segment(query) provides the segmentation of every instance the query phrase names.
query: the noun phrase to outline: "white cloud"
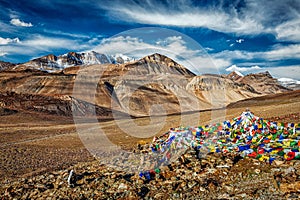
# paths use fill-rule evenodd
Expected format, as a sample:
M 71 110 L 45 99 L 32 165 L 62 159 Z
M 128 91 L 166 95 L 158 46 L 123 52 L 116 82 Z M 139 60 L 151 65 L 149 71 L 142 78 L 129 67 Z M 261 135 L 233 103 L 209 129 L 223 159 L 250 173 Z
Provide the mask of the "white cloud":
M 7 52 L 0 52 L 0 57 L 2 57 L 8 54 Z
M 219 52 L 211 55 L 216 58 L 220 58 L 231 61 L 231 60 L 236 59 L 250 60 L 253 59 L 253 52 L 244 51 L 236 50 L 231 51 L 227 50 L 226 50 Z
M 15 31 L 15 27 L 14 27 L 11 25 L 0 21 L 0 30 L 7 33 L 14 33 Z
M 291 59 L 299 59 L 300 57 L 300 44 L 291 44 L 293 45 L 281 46 L 275 46 L 272 50 L 265 52 L 261 52 L 266 59 L 273 60 Z M 259 52 L 256 53 L 259 54 Z
M 262 69 L 262 68 L 256 65 L 257 66 L 245 67 L 238 67 L 238 66 L 234 64 L 227 68 L 225 70 L 229 72 L 235 71 L 244 72 L 248 72 Z
M 38 35 L 36 35 L 29 39 L 24 41 L 23 44 L 26 46 L 30 46 L 40 48 L 40 47 L 43 48 L 67 48 L 73 46 L 71 45 L 75 45 L 72 40 L 70 40 L 62 38 L 49 37 Z
M 218 31 L 225 32 L 234 32 L 246 34 L 253 33 L 258 33 L 263 30 L 263 26 L 253 20 L 241 17 L 236 16 L 234 17 L 227 13 L 221 10 L 214 9 L 210 10 L 195 8 L 190 8 L 187 10 L 183 10 L 179 12 L 171 12 L 173 11 L 166 8 L 156 9 L 156 10 L 146 7 L 136 6 L 135 4 L 125 7 L 123 5 L 110 7 L 111 11 L 111 15 L 118 19 L 130 22 L 136 22 L 144 24 L 155 24 L 172 26 L 191 27 L 203 27 Z
M 286 22 L 277 26 L 275 29 L 277 39 L 287 41 L 293 40 L 291 41 L 296 41 L 300 42 L 300 18 L 294 20 Z
M 214 49 L 209 47 L 205 47 L 205 50 L 209 51 L 213 51 Z
M 59 36 L 65 36 L 75 38 L 79 38 L 88 39 L 92 37 L 90 36 L 85 34 L 73 33 L 65 32 L 58 30 L 52 30 L 44 29 L 43 31 L 46 33 L 48 33 Z M 103 35 L 99 35 L 96 37 L 103 37 Z
M 10 23 L 16 26 L 27 27 L 32 27 L 33 26 L 32 23 L 28 22 L 30 23 L 27 23 L 23 21 L 19 20 L 21 19 L 15 18 L 13 19 L 12 20 L 11 18 Z
M 209 58 L 205 59 L 198 59 L 200 60 L 196 63 L 199 63 L 198 68 L 202 69 L 204 69 L 199 71 L 203 71 L 205 69 L 204 73 L 219 73 L 219 70 L 224 69 L 222 68 L 226 67 L 231 64 L 231 62 L 220 58 L 214 58 L 210 56 Z M 197 60 L 198 58 L 196 57 L 195 59 Z
M 240 44 L 245 41 L 243 40 L 245 39 L 237 39 L 236 42 Z
M 109 39 L 104 39 L 101 45 L 93 49 L 102 53 L 113 54 L 122 52 L 123 54 L 137 58 L 137 59 L 156 52 L 161 53 L 171 58 L 187 67 L 195 73 L 218 73 L 218 70 L 234 71 L 233 70 L 249 73 L 255 73 L 259 71 L 264 71 L 274 69 L 277 73 L 277 68 L 263 68 L 259 66 L 259 64 L 248 62 L 250 67 L 240 67 L 233 65 L 234 59 L 239 59 L 251 61 L 253 59 L 264 59 L 266 63 L 260 62 L 264 65 L 269 62 L 292 58 L 299 58 L 300 54 L 300 45 L 275 46 L 270 51 L 264 52 L 252 52 L 235 50 L 233 51 L 225 51 L 208 55 L 203 54 L 201 51 L 192 50 L 188 48 L 186 43 L 181 37 L 175 36 L 168 37 L 164 39 L 160 39 L 151 44 L 147 43 L 140 39 L 135 37 L 126 37 L 120 36 Z
M 8 38 L 4 38 L 0 37 L 0 45 L 6 45 L 12 43 L 19 43 L 20 42 L 19 38 L 12 38 L 14 39 Z
M 234 33 L 238 35 L 248 35 L 266 33 L 274 34 L 279 40 L 299 41 L 299 31 L 300 27 L 299 22 L 300 10 L 299 1 L 295 0 L 289 0 L 285 1 L 279 0 L 267 1 L 244 0 L 242 4 L 240 1 L 233 1 L 231 4 L 226 1 L 208 1 L 204 7 L 190 0 L 170 1 L 163 3 L 158 0 L 148 0 L 142 3 L 138 3 L 133 0 L 124 1 L 120 0 L 112 0 L 104 4 L 102 3 L 97 4 L 102 8 L 106 10 L 110 19 L 132 23 L 186 27 L 201 27 L 206 28 L 220 32 L 229 33 Z
M 293 65 L 291 66 L 286 66 L 272 67 L 264 68 L 264 71 L 269 71 L 273 77 L 274 76 L 276 78 L 283 78 L 281 77 L 296 79 L 296 80 L 300 80 L 299 76 L 300 72 L 300 65 Z
M 5 55 L 11 54 L 14 55 L 39 55 L 43 53 L 47 53 L 51 52 L 55 49 L 65 49 L 68 51 L 82 51 L 93 48 L 93 45 L 84 42 L 80 40 L 76 40 L 61 38 L 42 36 L 44 35 L 34 35 L 29 38 L 28 38 L 21 41 L 23 42 L 7 43 L 7 39 L 6 39 L 1 42 L 6 43 L 8 44 L 1 46 L 1 51 L 5 52 Z M 10 42 L 10 40 L 15 41 L 20 41 L 16 38 L 14 39 L 8 39 Z
M 141 39 L 128 36 L 127 37 L 121 36 L 117 36 L 119 37 L 107 38 L 103 39 L 100 45 L 94 48 L 93 50 L 103 53 L 112 54 L 120 53 L 127 54 L 125 53 L 129 54 L 133 51 L 135 51 L 138 49 L 153 49 L 155 46 L 149 44 L 142 41 Z M 138 53 L 144 55 L 144 53 L 142 51 Z
M 286 77 L 290 78 L 299 79 L 300 69 L 300 65 L 286 66 L 262 67 L 259 66 L 268 66 L 272 65 L 272 63 L 288 59 L 300 59 L 300 44 L 290 44 L 292 45 L 282 46 L 278 45 L 274 46 L 271 50 L 264 52 L 255 52 L 241 51 L 237 50 L 231 51 L 226 50 L 215 54 L 211 54 L 214 60 L 219 59 L 224 60 L 224 63 L 230 63 L 222 68 L 226 71 L 238 71 L 246 73 L 256 73 L 265 71 L 269 71 L 273 76 L 278 77 Z M 252 67 L 238 67 L 234 62 L 240 59 L 240 60 L 249 61 L 249 62 L 243 62 L 243 66 L 247 64 Z M 255 59 L 263 60 L 258 64 L 250 62 Z
M 256 59 L 263 59 L 269 61 L 277 61 L 287 59 L 300 59 L 300 44 L 292 44 L 290 45 L 283 46 L 279 45 L 273 46 L 272 50 L 266 51 L 260 51 L 254 52 L 235 50 L 231 51 L 227 50 L 225 50 L 221 52 L 213 54 L 211 55 L 215 58 L 220 58 L 231 61 L 235 59 L 249 60 Z
M 9 17 L 12 19 L 19 18 L 19 16 L 20 14 L 16 11 L 9 9 L 8 8 L 9 12 Z
M 119 36 L 114 38 L 104 39 L 101 44 L 92 50 L 102 53 L 111 54 L 121 53 L 128 56 L 134 57 L 138 59 L 151 54 L 156 53 L 160 53 L 169 57 L 181 64 L 185 66 L 195 73 L 204 73 L 213 72 L 218 73 L 218 69 L 228 66 L 230 63 L 220 58 L 215 59 L 204 53 L 206 50 L 193 50 L 187 47 L 185 40 L 180 36 L 173 36 L 167 37 L 163 39 L 159 39 L 151 44 L 146 42 L 139 38 L 127 36 Z

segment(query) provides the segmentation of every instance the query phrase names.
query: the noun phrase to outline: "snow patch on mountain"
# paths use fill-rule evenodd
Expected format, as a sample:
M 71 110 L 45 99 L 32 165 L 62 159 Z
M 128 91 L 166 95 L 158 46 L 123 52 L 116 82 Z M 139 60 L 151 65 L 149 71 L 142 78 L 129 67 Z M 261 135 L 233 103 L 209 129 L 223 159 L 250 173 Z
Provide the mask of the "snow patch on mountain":
M 279 78 L 278 80 L 281 85 L 288 88 L 293 89 L 295 90 L 300 89 L 300 81 L 298 80 L 297 80 L 290 78 Z
M 234 71 L 236 74 L 242 77 L 244 76 L 241 72 L 237 71 Z
M 129 62 L 135 61 L 135 59 L 122 54 L 109 55 L 100 53 L 94 51 L 90 51 L 88 52 L 82 52 L 78 53 L 74 52 L 70 52 L 59 56 L 56 56 L 52 54 L 38 58 L 32 60 L 26 63 L 24 63 L 24 65 L 33 67 L 43 71 L 52 72 L 74 66 L 83 66 L 97 64 L 121 64 Z

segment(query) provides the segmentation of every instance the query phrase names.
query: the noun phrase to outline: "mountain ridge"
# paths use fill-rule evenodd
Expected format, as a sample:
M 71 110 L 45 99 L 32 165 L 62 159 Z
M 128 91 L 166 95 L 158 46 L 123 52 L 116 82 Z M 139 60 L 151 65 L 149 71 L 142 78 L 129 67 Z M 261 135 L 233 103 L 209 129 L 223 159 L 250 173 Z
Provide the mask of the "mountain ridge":
M 44 56 L 33 59 L 29 61 L 16 66 L 15 69 L 20 68 L 18 67 L 24 68 L 24 66 L 33 68 L 49 72 L 56 72 L 65 69 L 69 67 L 78 66 L 84 66 L 96 64 L 105 64 L 109 63 L 114 64 L 122 64 L 128 62 L 134 61 L 134 58 L 131 58 L 121 54 L 111 55 L 104 54 L 93 51 L 89 51 L 87 52 L 83 52 L 79 53 L 75 52 L 68 52 L 68 53 L 57 56 L 53 54 L 49 54 Z
M 50 73 L 64 71 L 72 71 L 70 70 L 65 70 L 71 67 L 81 66 L 85 66 L 99 64 L 122 64 L 134 62 L 141 62 L 148 65 L 148 72 L 155 71 L 160 71 L 154 66 L 155 62 L 161 63 L 165 63 L 169 67 L 182 74 L 188 74 L 188 76 L 195 76 L 195 74 L 180 64 L 176 62 L 170 58 L 164 55 L 157 53 L 152 54 L 139 59 L 131 58 L 127 56 L 122 54 L 118 54 L 112 55 L 103 54 L 93 51 L 89 51 L 87 52 L 70 52 L 57 56 L 53 54 L 49 54 L 41 57 L 36 58 L 24 63 L 18 64 L 0 61 L 0 71 L 7 70 L 38 70 L 45 71 Z M 243 82 L 249 84 L 250 80 L 251 74 L 244 75 L 237 71 L 234 71 L 226 75 L 221 75 L 234 81 L 239 82 Z M 284 81 L 280 81 L 279 77 L 279 82 L 281 86 L 294 90 L 300 89 L 300 81 L 294 80 Z M 265 74 L 268 79 L 272 79 L 270 73 Z M 166 70 L 164 70 L 165 73 L 170 73 Z M 277 87 L 278 90 L 282 87 Z M 152 64 L 152 71 L 150 68 Z M 256 73 L 259 75 L 260 73 Z
M 7 70 L 15 66 L 16 64 L 8 62 L 2 61 L 0 61 L 0 71 Z
M 224 107 L 229 104 L 244 99 L 289 91 L 289 89 L 283 87 L 268 73 L 252 74 L 241 77 L 234 77 L 227 75 L 216 75 L 210 74 L 200 75 L 196 75 L 170 58 L 169 57 L 156 53 L 131 62 L 112 64 L 113 63 L 87 65 L 83 67 L 76 65 L 54 72 L 49 72 L 41 71 L 35 68 L 28 68 L 24 65 L 17 66 L 9 71 L 4 71 L 0 72 L 0 92 L 4 93 L 8 91 L 12 91 L 18 94 L 31 94 L 48 97 L 65 96 L 69 96 L 91 105 L 95 105 L 106 110 L 106 114 L 111 109 L 137 117 L 144 116 L 149 116 L 151 111 L 158 115 L 163 113 L 161 109 L 154 109 L 153 105 L 161 105 L 165 108 L 166 114 L 170 114 L 200 110 Z M 54 55 L 49 55 L 45 57 L 47 62 L 52 60 L 56 61 L 59 59 Z M 75 63 L 77 57 L 81 55 L 73 53 L 68 55 Z M 79 86 L 79 90 L 74 90 L 75 81 Z M 97 84 L 96 91 L 89 86 Z M 64 103 L 60 106 L 69 106 L 69 103 Z M 57 113 L 64 109 L 59 107 Z M 41 101 L 37 102 L 41 107 Z M 49 107 L 56 109 L 54 106 Z

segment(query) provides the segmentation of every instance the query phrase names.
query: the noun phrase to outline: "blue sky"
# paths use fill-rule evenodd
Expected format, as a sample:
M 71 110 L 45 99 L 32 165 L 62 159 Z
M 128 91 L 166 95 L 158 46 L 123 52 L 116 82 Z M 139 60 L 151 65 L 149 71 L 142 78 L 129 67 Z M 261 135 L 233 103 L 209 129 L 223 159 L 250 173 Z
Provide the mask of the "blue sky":
M 300 0 L 276 0 L 264 1 L 258 0 L 218 1 L 206 0 L 194 1 L 184 0 L 174 1 L 166 0 L 162 1 L 158 0 L 135 1 L 131 0 L 111 0 L 107 1 L 85 0 L 74 1 L 46 0 L 35 1 L 31 0 L 0 0 L 0 60 L 18 63 L 24 62 L 36 57 L 52 53 L 58 55 L 71 51 L 79 52 L 93 50 L 104 51 L 100 53 L 123 53 L 128 48 L 136 49 L 141 46 L 155 50 L 164 49 L 167 55 L 189 67 L 184 60 L 192 63 L 192 70 L 199 73 L 212 72 L 216 69 L 221 73 L 228 73 L 232 70 L 238 70 L 243 73 L 251 73 L 269 70 L 274 77 L 287 77 L 299 80 L 300 70 Z M 141 53 L 136 53 L 136 57 L 144 55 Z M 200 48 L 196 43 L 201 44 Z M 107 39 L 113 36 L 113 39 Z

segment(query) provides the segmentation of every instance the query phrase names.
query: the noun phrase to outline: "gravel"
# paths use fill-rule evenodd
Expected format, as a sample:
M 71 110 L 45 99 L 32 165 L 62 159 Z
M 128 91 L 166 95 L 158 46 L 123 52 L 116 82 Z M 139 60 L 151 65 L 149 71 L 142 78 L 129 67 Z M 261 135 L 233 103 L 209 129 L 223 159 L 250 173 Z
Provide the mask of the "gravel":
M 210 153 L 204 158 L 197 158 L 196 153 L 191 149 L 184 154 L 184 159 L 179 159 L 167 166 L 160 167 L 160 173 L 156 173 L 151 180 L 146 180 L 145 177 L 139 178 L 139 172 L 131 173 L 124 171 L 120 171 L 103 165 L 97 160 L 77 164 L 65 169 L 57 171 L 46 172 L 39 175 L 30 176 L 12 181 L 6 179 L 1 182 L 0 195 L 5 199 L 112 199 L 210 199 L 300 199 L 300 162 L 295 160 L 291 161 L 277 160 L 270 164 L 266 163 L 250 158 L 239 159 L 233 154 Z M 72 176 L 69 177 L 71 169 L 73 171 Z

